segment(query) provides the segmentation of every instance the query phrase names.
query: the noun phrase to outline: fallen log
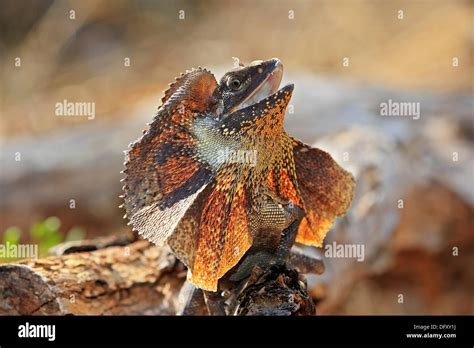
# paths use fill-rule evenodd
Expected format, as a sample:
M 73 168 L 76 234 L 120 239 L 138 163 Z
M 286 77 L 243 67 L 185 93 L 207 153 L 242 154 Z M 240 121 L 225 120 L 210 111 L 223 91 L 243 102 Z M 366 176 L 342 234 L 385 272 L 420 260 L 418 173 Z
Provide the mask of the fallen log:
M 91 252 L 76 252 L 34 260 L 23 261 L 17 264 L 8 264 L 0 266 L 0 315 L 63 315 L 74 314 L 78 315 L 147 314 L 174 314 L 176 303 L 176 296 L 184 279 L 184 269 L 166 249 L 156 247 L 145 241 L 138 241 L 125 246 L 109 247 Z
M 127 236 L 109 237 L 95 240 L 61 244 L 52 250 L 52 256 L 35 260 L 26 260 L 16 264 L 0 265 L 0 315 L 175 315 L 179 304 L 179 291 L 185 279 L 186 269 L 169 251 L 167 247 L 158 247 L 144 240 L 134 241 L 134 237 Z M 257 282 L 246 288 L 239 298 L 240 307 L 235 315 L 306 315 L 315 313 L 314 305 L 307 291 L 305 282 L 300 279 L 297 271 L 284 269 L 272 269 L 261 275 Z

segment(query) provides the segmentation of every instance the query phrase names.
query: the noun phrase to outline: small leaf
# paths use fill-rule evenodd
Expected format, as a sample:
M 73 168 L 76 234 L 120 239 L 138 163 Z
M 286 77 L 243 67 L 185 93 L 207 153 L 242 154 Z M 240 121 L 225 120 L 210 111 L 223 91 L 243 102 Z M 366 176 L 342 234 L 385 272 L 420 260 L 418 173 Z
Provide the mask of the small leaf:
M 45 227 L 50 231 L 58 231 L 61 225 L 61 223 L 58 217 L 52 216 L 53 217 L 48 217 L 44 222 Z
M 45 235 L 47 232 L 42 222 L 37 222 L 33 224 L 30 229 L 30 234 L 32 238 L 33 239 L 37 241 L 41 240 Z
M 75 241 L 84 239 L 86 234 L 84 229 L 80 227 L 74 226 L 76 227 L 71 228 L 67 234 L 65 241 Z
M 5 244 L 9 243 L 10 244 L 17 244 L 20 240 L 22 232 L 17 226 L 8 227 L 4 234 L 3 239 L 3 243 Z

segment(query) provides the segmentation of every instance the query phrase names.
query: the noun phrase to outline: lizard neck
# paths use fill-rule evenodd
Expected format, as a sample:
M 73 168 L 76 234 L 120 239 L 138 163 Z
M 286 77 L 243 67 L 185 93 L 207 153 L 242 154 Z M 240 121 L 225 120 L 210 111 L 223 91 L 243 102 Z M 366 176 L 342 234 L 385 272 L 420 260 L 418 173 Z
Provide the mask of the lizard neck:
M 210 117 L 206 117 L 202 118 L 197 118 L 192 125 L 192 131 L 196 139 L 197 148 L 197 152 L 199 159 L 206 162 L 215 170 L 217 170 L 226 162 L 227 158 L 224 154 L 241 149 L 242 143 L 238 137 L 224 136 L 219 129 L 220 123 L 216 120 Z
M 204 117 L 195 119 L 192 126 L 192 132 L 196 138 L 197 152 L 199 159 L 208 163 L 216 172 L 224 163 L 236 163 L 248 167 L 253 174 L 258 177 L 263 175 L 266 179 L 266 172 L 276 156 L 280 155 L 274 151 L 278 147 L 282 134 L 275 137 L 267 138 L 260 134 L 252 135 L 243 135 L 236 131 L 232 134 L 224 130 L 223 123 L 210 117 Z

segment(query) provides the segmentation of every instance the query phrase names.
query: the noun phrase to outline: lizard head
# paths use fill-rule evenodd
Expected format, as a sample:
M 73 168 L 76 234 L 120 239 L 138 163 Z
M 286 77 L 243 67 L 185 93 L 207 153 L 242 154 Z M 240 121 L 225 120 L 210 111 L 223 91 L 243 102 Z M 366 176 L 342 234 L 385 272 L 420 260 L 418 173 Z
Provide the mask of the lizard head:
M 214 170 L 218 170 L 225 160 L 225 156 L 218 155 L 219 149 L 228 149 L 232 151 L 244 150 L 248 147 L 257 146 L 270 149 L 275 138 L 283 132 L 283 121 L 286 108 L 292 95 L 293 85 L 288 85 L 278 90 L 283 71 L 283 65 L 277 58 L 272 60 L 253 62 L 248 66 L 226 73 L 222 78 L 213 94 L 212 99 L 219 101 L 221 110 L 199 113 L 193 121 L 191 131 L 196 140 L 196 149 L 200 160 L 204 163 L 210 164 Z M 239 78 L 240 89 L 231 92 L 233 83 L 235 78 Z
M 192 132 L 196 139 L 196 151 L 201 162 L 209 165 L 216 171 L 227 161 L 227 157 L 221 154 L 221 149 L 229 150 L 229 152 L 255 150 L 259 152 L 260 159 L 272 156 L 272 150 L 276 143 L 276 139 L 284 132 L 283 122 L 286 109 L 293 93 L 293 84 L 285 86 L 271 95 L 251 105 L 235 111 L 219 119 L 208 117 L 204 114 L 193 122 Z
M 279 59 L 274 58 L 266 61 L 255 61 L 246 66 L 240 67 L 227 72 L 221 79 L 215 93 L 216 100 L 222 101 L 222 110 L 221 115 L 225 115 L 253 104 L 270 95 L 277 91 L 281 81 L 283 73 L 283 66 Z

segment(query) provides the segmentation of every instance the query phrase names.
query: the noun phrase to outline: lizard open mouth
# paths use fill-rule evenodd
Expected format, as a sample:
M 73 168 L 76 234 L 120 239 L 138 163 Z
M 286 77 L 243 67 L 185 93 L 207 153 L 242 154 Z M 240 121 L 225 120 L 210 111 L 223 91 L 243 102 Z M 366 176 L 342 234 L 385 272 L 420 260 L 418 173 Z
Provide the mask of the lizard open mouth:
M 283 64 L 277 59 L 275 59 L 273 68 L 267 76 L 253 91 L 247 98 L 240 103 L 236 109 L 239 110 L 251 105 L 255 104 L 273 94 L 278 90 L 282 79 L 283 73 Z

